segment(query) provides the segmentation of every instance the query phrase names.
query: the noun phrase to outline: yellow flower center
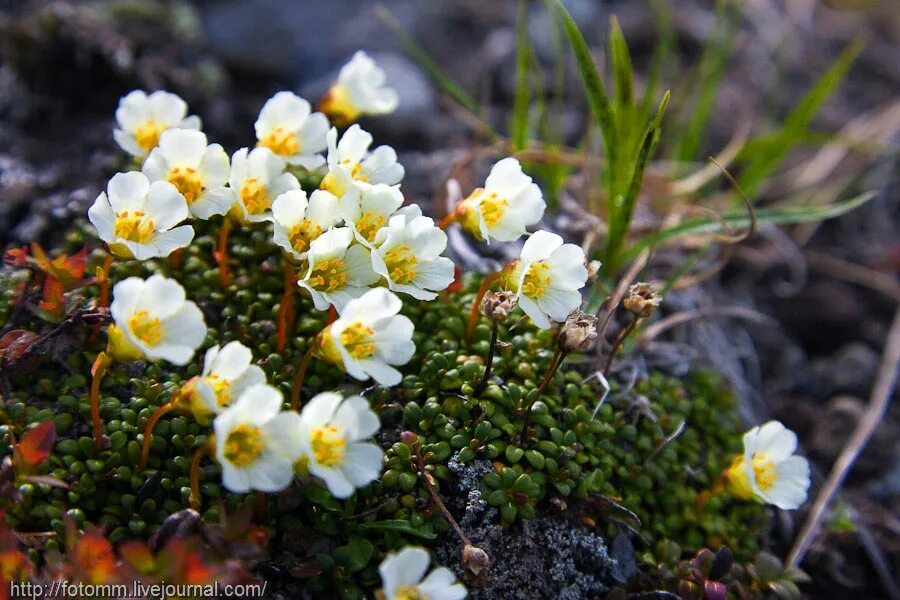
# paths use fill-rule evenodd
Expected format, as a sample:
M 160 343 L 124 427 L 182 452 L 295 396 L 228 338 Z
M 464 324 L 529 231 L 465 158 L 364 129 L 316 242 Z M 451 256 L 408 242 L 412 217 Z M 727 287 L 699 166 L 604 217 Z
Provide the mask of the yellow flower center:
M 141 360 L 144 358 L 143 352 L 136 346 L 130 340 L 119 326 L 112 324 L 107 328 L 108 344 L 107 352 L 117 360 L 127 362 Z
M 320 188 L 329 192 L 338 197 L 342 197 L 347 190 L 346 181 L 337 175 L 335 171 L 329 171 L 322 180 L 320 184 Z M 349 178 L 354 181 L 368 182 L 368 176 L 362 172 L 362 164 L 345 157 L 339 164 L 349 174 Z
M 150 316 L 146 310 L 140 310 L 132 314 L 128 321 L 128 326 L 133 335 L 146 345 L 152 347 L 158 344 L 162 339 L 164 332 L 160 319 L 155 317 Z
M 330 260 L 326 260 L 316 264 L 313 268 L 308 279 L 309 284 L 314 290 L 325 292 L 331 292 L 341 288 L 347 283 L 347 275 L 344 261 L 336 258 Z
M 356 223 L 356 229 L 367 241 L 372 242 L 378 230 L 383 227 L 386 221 L 386 216 L 369 211 L 362 214 Z
M 346 443 L 342 432 L 333 426 L 325 426 L 314 428 L 311 433 L 311 443 L 313 454 L 317 462 L 321 465 L 328 467 L 334 466 L 340 462 L 344 456 Z
M 154 221 L 141 211 L 125 211 L 116 217 L 114 225 L 114 235 L 118 238 L 138 243 L 147 243 L 153 236 L 155 230 Z
M 317 223 L 308 219 L 304 219 L 294 225 L 289 232 L 289 238 L 292 248 L 299 253 L 306 252 L 309 248 L 311 243 L 323 233 L 323 228 Z
M 218 406 L 223 408 L 228 406 L 231 401 L 230 389 L 231 385 L 229 381 L 215 374 L 212 374 L 205 377 L 205 381 L 213 390 L 215 394 L 216 403 Z
M 272 201 L 265 186 L 256 177 L 252 177 L 245 180 L 240 189 L 240 195 L 245 208 L 250 215 L 257 215 L 269 210 Z
M 339 83 L 335 83 L 326 94 L 318 107 L 321 112 L 325 113 L 334 124 L 340 126 L 346 125 L 357 120 L 361 113 L 352 103 L 345 87 Z
M 751 466 L 753 470 L 757 486 L 764 492 L 768 491 L 775 483 L 777 479 L 777 471 L 774 462 L 763 453 L 756 453 L 751 462 Z
M 174 166 L 169 172 L 167 176 L 167 180 L 174 185 L 185 198 L 188 204 L 192 203 L 200 196 L 204 189 L 204 184 L 202 178 L 195 168 L 182 166 Z
M 295 133 L 284 129 L 281 127 L 277 127 L 266 135 L 258 142 L 258 146 L 267 147 L 276 154 L 282 156 L 291 156 L 298 153 L 302 147 Z
M 375 344 L 372 340 L 373 330 L 361 322 L 357 321 L 352 323 L 342 331 L 339 337 L 340 342 L 353 358 L 360 360 L 369 358 L 374 355 L 375 349 Z
M 261 429 L 253 425 L 243 423 L 235 426 L 229 433 L 224 445 L 224 456 L 231 463 L 238 467 L 244 467 L 254 463 L 261 455 L 264 447 Z
M 522 293 L 529 298 L 537 299 L 541 298 L 545 294 L 549 287 L 552 279 L 549 265 L 543 262 L 535 262 L 529 268 L 524 278 L 522 286 Z
M 397 600 L 428 600 L 428 597 L 419 590 L 418 586 L 400 586 L 395 591 L 394 598 Z
M 148 152 L 157 146 L 161 133 L 167 129 L 166 126 L 151 120 L 142 124 L 135 130 L 134 135 L 136 143 L 144 150 Z
M 417 260 L 409 245 L 401 245 L 393 248 L 386 253 L 384 257 L 390 279 L 396 283 L 403 284 L 408 284 L 416 277 L 416 270 Z
M 456 209 L 457 221 L 462 228 L 481 241 L 482 239 L 478 214 L 481 213 L 488 228 L 495 227 L 505 214 L 508 208 L 508 201 L 494 192 L 488 193 L 482 188 L 477 188 L 465 199 L 458 204 Z

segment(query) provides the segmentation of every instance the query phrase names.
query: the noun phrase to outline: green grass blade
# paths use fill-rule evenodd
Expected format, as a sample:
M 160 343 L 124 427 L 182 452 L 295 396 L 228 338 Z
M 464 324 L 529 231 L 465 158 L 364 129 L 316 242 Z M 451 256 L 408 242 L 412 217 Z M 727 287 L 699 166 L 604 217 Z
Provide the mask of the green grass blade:
M 513 148 L 518 151 L 525 148 L 528 142 L 529 110 L 529 65 L 530 67 L 527 21 L 528 13 L 528 0 L 519 0 L 517 23 L 516 70 L 516 84 L 512 120 L 510 129 Z
M 609 42 L 615 86 L 616 108 L 616 115 L 624 118 L 623 112 L 629 109 L 633 105 L 634 99 L 633 69 L 629 50 L 625 38 L 618 20 L 614 15 L 610 17 L 610 33 Z
M 565 33 L 576 60 L 576 64 L 586 95 L 588 103 L 602 133 L 606 150 L 608 168 L 610 172 L 614 172 L 617 164 L 616 131 L 612 106 L 601 77 L 595 65 L 589 48 L 579 28 L 560 0 L 556 0 L 555 7 L 564 27 Z M 611 192 L 610 197 L 615 196 Z
M 609 219 L 609 231 L 607 242 L 605 263 L 609 270 L 616 270 L 619 261 L 617 256 L 621 245 L 627 236 L 635 204 L 642 186 L 644 171 L 658 144 L 660 136 L 662 120 L 670 99 L 670 92 L 666 91 L 660 103 L 657 112 L 645 131 L 638 150 L 627 191 L 621 198 L 620 204 L 615 212 L 615 218 Z
M 650 0 L 649 3 L 659 30 L 659 42 L 654 52 L 646 86 L 639 107 L 639 116 L 642 121 L 646 121 L 651 113 L 660 88 L 660 82 L 664 74 L 670 66 L 678 67 L 677 39 L 672 22 L 672 13 L 665 0 Z
M 390 12 L 387 8 L 379 4 L 376 9 L 377 15 L 397 39 L 404 51 L 415 60 L 436 84 L 456 102 L 474 114 L 481 116 L 481 109 L 477 101 L 456 81 L 444 72 L 423 48 L 405 31 L 400 23 Z
M 748 227 L 750 223 L 749 215 L 744 211 L 721 216 L 721 221 L 709 219 L 693 219 L 680 224 L 642 237 L 622 252 L 621 260 L 632 259 L 645 249 L 655 247 L 659 245 L 685 236 L 709 233 L 721 233 L 726 227 L 735 230 Z M 876 196 L 876 192 L 869 191 L 849 199 L 824 206 L 778 206 L 754 211 L 757 224 L 765 224 L 786 225 L 822 221 L 840 216 L 862 205 Z
M 786 118 L 783 126 L 774 136 L 768 135 L 769 143 L 751 143 L 740 156 L 744 165 L 738 178 L 740 185 L 748 196 L 752 196 L 761 184 L 779 167 L 790 150 L 802 141 L 806 136 L 808 126 L 824 102 L 834 93 L 865 44 L 862 40 L 856 40 L 847 47 L 815 85 L 802 99 Z
M 721 1 L 712 30 L 719 33 L 707 42 L 697 68 L 699 83 L 699 89 L 696 94 L 697 99 L 683 133 L 680 139 L 674 156 L 677 161 L 690 161 L 697 157 L 700 145 L 725 69 L 726 64 L 731 52 L 731 48 L 737 21 L 733 5 Z

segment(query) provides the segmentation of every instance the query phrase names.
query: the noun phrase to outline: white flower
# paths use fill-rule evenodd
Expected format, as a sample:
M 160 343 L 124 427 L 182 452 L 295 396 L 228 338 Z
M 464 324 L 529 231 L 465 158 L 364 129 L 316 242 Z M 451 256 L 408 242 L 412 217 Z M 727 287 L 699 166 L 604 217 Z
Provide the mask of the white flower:
M 381 472 L 383 455 L 382 451 L 375 443 L 359 441 L 372 437 L 381 426 L 378 417 L 370 408 L 368 402 L 358 395 L 344 399 L 340 394 L 333 392 L 324 392 L 313 397 L 300 413 L 300 437 L 304 446 L 303 455 L 301 459 L 310 473 L 324 480 L 331 494 L 338 498 L 348 498 L 355 489 L 364 486 L 378 478 Z
M 395 150 L 389 146 L 383 145 L 376 148 L 370 154 L 368 150 L 373 140 L 371 134 L 363 130 L 356 124 L 346 130 L 338 143 L 336 129 L 332 128 L 327 134 L 328 152 L 328 172 L 321 182 L 320 187 L 327 190 L 339 198 L 352 189 L 353 182 L 366 182 L 372 184 L 394 185 L 399 183 L 404 175 L 404 168 L 398 163 Z
M 378 115 L 390 113 L 396 109 L 398 102 L 397 92 L 385 85 L 386 76 L 383 70 L 363 51 L 357 51 L 349 62 L 342 67 L 337 80 L 328 91 L 318 107 L 329 116 L 335 123 L 343 125 L 355 121 L 362 115 Z
M 518 260 L 512 261 L 503 269 L 501 279 L 505 288 L 516 293 L 518 304 L 537 326 L 545 329 L 550 327 L 550 319 L 562 323 L 571 311 L 581 305 L 580 289 L 585 285 L 588 275 L 585 255 L 581 248 L 573 244 L 563 244 L 563 239 L 558 235 L 541 230 L 531 235 L 523 246 Z
M 113 132 L 114 138 L 123 150 L 136 157 L 143 158 L 157 145 L 162 132 L 171 128 L 200 129 L 201 123 L 199 118 L 195 116 L 187 117 L 187 104 L 177 95 L 163 91 L 156 91 L 148 95 L 144 91 L 136 90 L 121 98 L 115 114 L 118 126 Z
M 438 295 L 433 292 L 445 289 L 454 279 L 454 263 L 448 258 L 440 256 L 446 247 L 447 237 L 443 231 L 435 226 L 432 218 L 421 216 L 410 218 L 401 214 L 391 218 L 387 227 L 378 231 L 375 240 L 376 247 L 371 256 L 374 271 L 385 278 L 390 289 L 399 292 L 403 292 L 421 300 L 432 300 Z
M 341 316 L 318 335 L 315 355 L 323 360 L 339 366 L 356 379 L 361 380 L 373 379 L 383 386 L 392 386 L 401 382 L 401 373 L 390 365 L 404 365 L 410 361 L 415 351 L 415 345 L 412 340 L 414 326 L 408 318 L 397 314 L 403 304 L 396 295 L 383 288 L 375 288 L 356 299 L 349 301 L 341 312 Z
M 101 192 L 89 210 L 88 215 L 100 238 L 109 245 L 110 251 L 122 258 L 134 258 L 140 260 L 167 256 L 174 250 L 188 245 L 195 235 L 191 225 L 174 226 L 188 218 L 188 207 L 184 198 L 172 184 L 162 181 L 150 182 L 144 174 L 139 172 L 118 173 L 109 181 L 106 192 Z
M 309 291 L 317 310 L 326 310 L 332 303 L 340 313 L 348 301 L 365 293 L 370 285 L 378 281 L 378 275 L 372 271 L 369 251 L 361 245 L 352 245 L 353 234 L 349 227 L 331 228 L 311 243 L 307 256 L 308 267 L 306 275 L 298 281 L 298 285 Z
M 206 351 L 202 375 L 191 380 L 187 385 L 185 391 L 190 408 L 195 417 L 204 424 L 210 415 L 222 412 L 245 390 L 254 385 L 265 383 L 265 373 L 260 367 L 252 363 L 252 354 L 249 348 L 237 341 L 233 341 L 220 348 L 217 344 Z
M 518 161 L 514 158 L 508 157 L 495 164 L 486 180 L 484 188 L 475 189 L 471 195 L 458 204 L 456 210 L 457 219 L 462 227 L 477 239 L 488 242 L 492 239 L 504 242 L 514 241 L 526 232 L 526 227 L 537 223 L 542 217 L 546 205 L 539 188 L 530 177 L 524 174 Z
M 185 299 L 185 291 L 178 282 L 160 275 L 154 275 L 145 280 L 135 277 L 128 278 L 114 285 L 110 310 L 114 323 L 108 330 L 111 354 L 120 360 L 162 359 L 177 365 L 187 364 L 206 336 L 207 330 L 202 313 L 194 302 Z
M 350 190 L 340 198 L 340 204 L 341 216 L 352 229 L 357 239 L 366 246 L 371 247 L 378 231 L 387 224 L 389 219 L 402 204 L 404 200 L 398 186 L 392 186 L 384 184 L 370 184 L 362 182 L 357 182 L 352 185 Z
M 743 436 L 744 454 L 737 456 L 725 474 L 728 490 L 738 498 L 745 499 L 757 498 L 764 502 L 785 510 L 797 509 L 806 499 L 810 481 L 810 470 L 808 461 L 803 457 L 794 455 L 797 445 L 797 436 L 778 421 L 769 421 L 763 425 L 752 428 Z
M 225 215 L 234 202 L 232 190 L 226 187 L 229 176 L 229 158 L 220 144 L 207 145 L 207 137 L 203 132 L 183 129 L 170 129 L 160 135 L 158 147 L 154 148 L 143 164 L 142 171 L 152 181 L 168 181 L 184 196 L 190 212 L 194 217 L 206 219 L 214 215 Z
M 467 597 L 467 590 L 462 584 L 458 583 L 453 573 L 445 567 L 438 567 L 425 576 L 430 562 L 430 557 L 427 551 L 421 547 L 407 546 L 397 553 L 391 553 L 380 563 L 379 570 L 383 586 L 381 590 L 386 600 L 414 600 L 418 599 L 437 600 L 461 600 Z
M 258 147 L 248 152 L 248 148 L 243 148 L 234 153 L 231 167 L 230 184 L 235 196 L 235 203 L 231 212 L 243 221 L 259 222 L 271 219 L 271 207 L 274 200 L 280 195 L 288 191 L 300 189 L 300 184 L 293 174 L 285 172 L 286 163 L 266 147 Z
M 287 488 L 294 476 L 293 465 L 300 457 L 303 448 L 301 439 L 297 434 L 300 423 L 300 416 L 295 411 L 281 411 L 283 395 L 275 388 L 264 383 L 247 388 L 230 407 L 216 417 L 213 423 L 216 442 L 216 457 L 221 466 L 224 486 L 230 491 L 241 493 L 253 490 L 265 492 L 275 492 Z
M 291 165 L 296 165 L 309 169 L 313 169 L 325 163 L 323 156 L 317 154 L 327 149 L 326 134 L 329 128 L 328 119 L 322 113 L 311 113 L 310 103 L 291 92 L 283 91 L 277 93 L 265 103 L 254 126 L 259 146 L 267 147 Z
M 299 261 L 306 257 L 312 243 L 326 231 L 341 222 L 338 206 L 338 199 L 325 190 L 315 190 L 308 199 L 305 190 L 291 190 L 277 197 L 272 207 L 274 230 L 274 242 Z

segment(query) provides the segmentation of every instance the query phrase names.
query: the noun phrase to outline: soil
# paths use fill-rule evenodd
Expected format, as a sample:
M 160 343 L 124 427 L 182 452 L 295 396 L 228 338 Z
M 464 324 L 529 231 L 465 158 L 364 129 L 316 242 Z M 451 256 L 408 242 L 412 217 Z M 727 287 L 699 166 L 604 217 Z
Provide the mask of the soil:
M 111 138 L 112 117 L 118 98 L 134 88 L 166 88 L 181 94 L 204 120 L 204 129 L 229 149 L 248 143 L 258 107 L 275 91 L 288 88 L 315 99 L 357 46 L 371 51 L 402 95 L 396 115 L 364 123 L 380 142 L 396 146 L 408 173 L 403 192 L 441 216 L 444 183 L 454 162 L 479 141 L 460 114 L 403 52 L 369 3 L 339 0 L 301 10 L 287 0 L 210 0 L 198 3 L 110 0 L 89 4 L 65 1 L 0 3 L 0 238 L 5 246 L 38 241 L 51 246 L 74 218 L 82 217 L 111 174 L 125 166 Z M 862 188 L 876 190 L 877 198 L 842 218 L 812 227 L 765 229 L 737 249 L 727 268 L 707 282 L 667 296 L 663 313 L 719 305 L 739 305 L 775 318 L 770 325 L 708 319 L 674 329 L 661 339 L 646 360 L 711 361 L 735 383 L 750 421 L 778 418 L 798 433 L 820 485 L 865 407 L 897 301 L 897 277 L 900 270 L 900 161 L 896 151 L 871 163 L 858 178 Z M 837 131 L 853 119 L 896 101 L 900 83 L 900 17 L 893 0 L 759 1 L 747 2 L 703 151 L 716 153 L 734 133 L 737 106 L 753 115 L 758 131 L 778 121 L 850 40 L 864 34 L 869 42 L 844 85 L 826 104 L 814 124 L 816 131 Z M 803 589 L 813 598 L 898 598 L 896 576 L 900 567 L 900 409 L 895 401 L 842 488 L 839 506 L 856 521 L 856 532 L 829 530 L 817 540 L 803 565 L 814 581 Z M 504 129 L 514 88 L 515 2 L 427 2 L 391 0 L 384 4 L 449 74 L 482 99 L 495 126 Z M 593 43 L 600 42 L 609 14 L 619 15 L 638 73 L 646 73 L 658 33 L 648 2 L 565 2 Z M 670 0 L 682 66 L 694 64 L 713 23 L 712 7 L 698 0 Z M 542 4 L 534 4 L 529 21 L 533 45 L 541 58 L 554 51 Z M 773 550 L 783 557 L 806 515 L 804 510 L 781 518 Z M 566 104 L 567 142 L 575 143 L 585 121 L 583 104 Z M 812 146 L 790 158 L 797 165 L 820 149 Z M 861 167 L 848 158 L 837 169 L 860 173 Z M 569 77 L 572 96 L 578 98 L 576 78 Z M 777 196 L 777 181 L 763 195 Z

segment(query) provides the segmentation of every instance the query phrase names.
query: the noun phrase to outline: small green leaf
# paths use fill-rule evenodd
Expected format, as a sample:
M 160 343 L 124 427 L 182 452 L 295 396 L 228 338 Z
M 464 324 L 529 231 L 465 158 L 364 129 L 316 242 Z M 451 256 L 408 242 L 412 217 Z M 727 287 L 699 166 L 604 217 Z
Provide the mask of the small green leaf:
M 528 0 L 519 0 L 517 23 L 516 70 L 516 83 L 511 128 L 512 145 L 515 150 L 522 150 L 527 146 L 528 138 L 529 86 L 529 54 L 527 20 L 528 16 Z
M 395 520 L 388 520 L 368 522 L 359 524 L 358 528 L 371 531 L 392 531 L 424 539 L 433 539 L 437 537 L 434 532 L 414 527 L 409 521 L 397 519 Z

